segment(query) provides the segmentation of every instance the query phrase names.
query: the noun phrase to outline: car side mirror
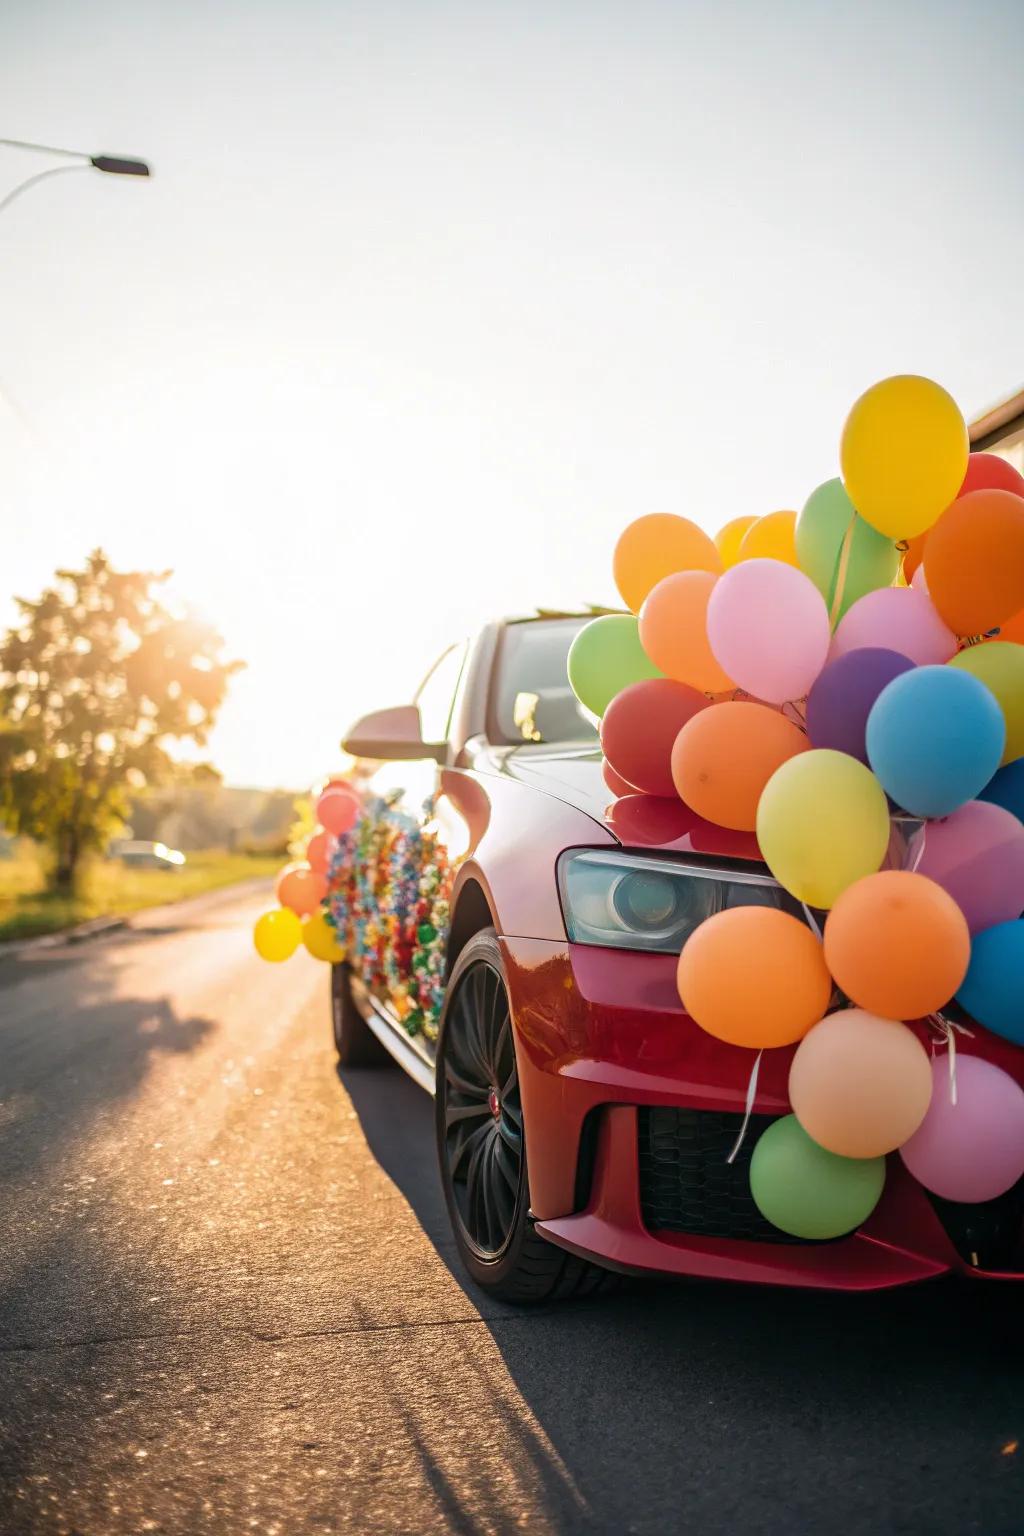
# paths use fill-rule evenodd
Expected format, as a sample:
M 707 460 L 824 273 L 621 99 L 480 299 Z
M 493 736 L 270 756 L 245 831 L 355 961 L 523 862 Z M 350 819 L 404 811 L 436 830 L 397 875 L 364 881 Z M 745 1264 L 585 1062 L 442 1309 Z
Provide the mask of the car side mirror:
M 342 740 L 342 749 L 354 757 L 386 761 L 431 759 L 440 763 L 447 761 L 448 749 L 446 743 L 427 743 L 423 740 L 419 705 L 407 704 L 366 714 L 352 725 Z

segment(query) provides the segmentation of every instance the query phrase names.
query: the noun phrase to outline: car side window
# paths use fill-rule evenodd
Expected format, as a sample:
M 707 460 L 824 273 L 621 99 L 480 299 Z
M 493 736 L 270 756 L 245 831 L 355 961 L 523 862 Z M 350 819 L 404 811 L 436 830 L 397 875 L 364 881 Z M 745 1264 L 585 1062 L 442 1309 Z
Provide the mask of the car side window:
M 428 745 L 447 741 L 455 695 L 462 671 L 468 646 L 465 641 L 451 647 L 437 660 L 418 690 L 415 698 L 420 710 L 422 738 Z

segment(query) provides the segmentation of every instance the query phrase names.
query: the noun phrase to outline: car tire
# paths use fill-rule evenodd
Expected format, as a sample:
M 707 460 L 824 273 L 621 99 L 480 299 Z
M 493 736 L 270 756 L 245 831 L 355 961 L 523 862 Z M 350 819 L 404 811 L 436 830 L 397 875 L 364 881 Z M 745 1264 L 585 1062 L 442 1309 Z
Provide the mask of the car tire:
M 391 1065 L 392 1058 L 371 1030 L 356 1006 L 351 989 L 351 969 L 346 963 L 331 965 L 331 1011 L 334 1042 L 340 1064 L 354 1067 Z
M 462 1262 L 476 1284 L 492 1296 L 515 1304 L 534 1304 L 582 1295 L 611 1287 L 617 1277 L 553 1245 L 537 1233 L 530 1209 L 529 1185 L 515 1049 L 504 964 L 495 932 L 489 928 L 471 938 L 459 955 L 448 982 L 437 1044 L 435 1119 L 441 1180 L 454 1236 Z

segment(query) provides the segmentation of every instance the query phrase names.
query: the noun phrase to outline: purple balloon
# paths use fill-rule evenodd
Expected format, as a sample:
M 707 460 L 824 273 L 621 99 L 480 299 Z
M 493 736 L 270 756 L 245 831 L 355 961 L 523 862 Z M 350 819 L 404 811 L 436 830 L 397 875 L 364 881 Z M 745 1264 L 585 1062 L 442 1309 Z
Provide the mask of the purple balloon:
M 1024 825 L 1010 812 L 997 804 L 972 800 L 944 819 L 927 822 L 918 837 L 924 836 L 923 850 L 916 870 L 939 884 L 954 898 L 966 918 L 971 935 L 1020 916 L 1024 910 Z M 911 844 L 911 863 L 921 843 Z
M 809 740 L 815 748 L 828 748 L 843 752 L 866 764 L 868 760 L 865 739 L 867 719 L 878 696 L 893 679 L 914 667 L 915 663 L 903 655 L 888 649 L 866 647 L 849 651 L 828 663 L 813 685 L 807 699 L 806 718 Z
M 1024 1172 L 1024 1091 L 1005 1071 L 984 1059 L 956 1053 L 957 1104 L 952 1103 L 947 1058 L 944 1054 L 932 1061 L 933 1091 L 930 1107 L 920 1127 L 899 1151 L 910 1173 L 936 1195 L 956 1202 L 975 1203 L 994 1199 L 1013 1186 Z

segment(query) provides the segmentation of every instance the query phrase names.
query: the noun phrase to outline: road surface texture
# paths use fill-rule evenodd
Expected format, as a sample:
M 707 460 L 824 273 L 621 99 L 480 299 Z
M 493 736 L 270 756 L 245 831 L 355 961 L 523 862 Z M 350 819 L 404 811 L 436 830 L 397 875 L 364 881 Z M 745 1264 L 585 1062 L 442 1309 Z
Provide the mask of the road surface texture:
M 429 1100 L 396 1069 L 338 1073 L 329 1039 L 326 970 L 303 956 L 274 968 L 251 954 L 250 925 L 267 898 L 251 888 L 164 910 L 113 936 L 0 960 L 0 1151 L 3 1197 L 0 1254 L 0 1531 L 114 1533 L 497 1532 L 889 1533 L 1015 1533 L 1024 1529 L 1024 1376 L 1021 1359 L 1024 1291 L 940 1284 L 881 1296 L 844 1297 L 707 1285 L 646 1285 L 594 1301 L 524 1313 L 486 1301 L 459 1276 L 435 1173 Z

